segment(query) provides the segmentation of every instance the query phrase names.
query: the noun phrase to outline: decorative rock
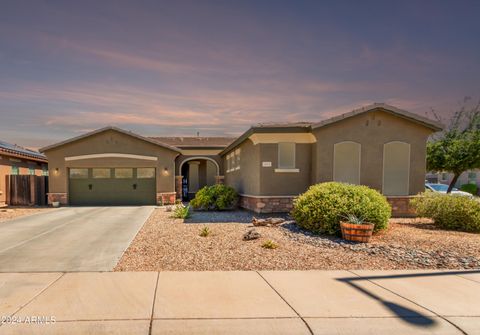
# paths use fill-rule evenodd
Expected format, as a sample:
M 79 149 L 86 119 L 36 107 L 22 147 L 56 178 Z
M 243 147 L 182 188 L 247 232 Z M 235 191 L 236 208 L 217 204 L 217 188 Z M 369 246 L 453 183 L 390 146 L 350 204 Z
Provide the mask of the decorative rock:
M 436 251 L 414 250 L 396 245 L 390 245 L 366 243 L 358 244 L 353 243 L 334 236 L 316 235 L 299 227 L 293 223 L 289 223 L 282 226 L 283 233 L 298 242 L 308 244 L 319 247 L 342 248 L 357 252 L 363 252 L 372 255 L 376 255 L 383 256 L 392 261 L 415 266 L 422 266 L 431 267 L 435 265 L 440 268 L 480 268 L 480 257 L 470 257 L 466 258 L 451 251 Z
M 258 219 L 254 217 L 253 216 L 252 222 L 254 226 L 276 226 L 286 221 L 282 218 L 276 218 Z
M 250 229 L 250 230 L 246 232 L 243 236 L 243 240 L 247 241 L 250 240 L 258 239 L 260 237 L 260 233 L 259 233 L 254 229 Z

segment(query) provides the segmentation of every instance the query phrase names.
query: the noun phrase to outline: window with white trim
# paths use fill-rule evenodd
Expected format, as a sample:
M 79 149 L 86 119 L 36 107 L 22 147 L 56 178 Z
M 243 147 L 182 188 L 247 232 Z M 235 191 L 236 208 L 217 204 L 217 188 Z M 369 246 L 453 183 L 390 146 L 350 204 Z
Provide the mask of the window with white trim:
M 235 149 L 235 155 L 234 159 L 235 163 L 234 166 L 235 164 L 234 168 L 235 170 L 239 170 L 240 168 L 240 159 L 241 149 L 237 149 L 236 151 Z
M 230 172 L 231 168 L 231 158 L 230 160 L 231 154 L 229 154 L 226 156 L 227 170 L 225 171 Z
M 294 169 L 295 167 L 295 143 L 293 142 L 280 142 L 282 143 L 278 143 L 278 168 L 281 169 Z

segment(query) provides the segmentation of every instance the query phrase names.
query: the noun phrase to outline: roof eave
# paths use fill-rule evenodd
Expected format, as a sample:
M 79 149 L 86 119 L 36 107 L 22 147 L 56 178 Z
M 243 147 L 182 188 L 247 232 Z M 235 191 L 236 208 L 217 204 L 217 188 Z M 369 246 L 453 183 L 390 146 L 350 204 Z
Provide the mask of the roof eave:
M 44 163 L 48 163 L 48 161 L 46 157 L 42 158 L 43 157 L 39 157 L 32 155 L 30 155 L 14 152 L 12 150 L 8 150 L 0 148 L 0 154 L 2 155 L 9 156 L 17 158 L 26 159 L 40 162 Z
M 253 134 L 256 133 L 292 133 L 290 132 L 306 133 L 311 132 L 311 125 L 306 125 L 304 126 L 278 127 L 272 126 L 273 127 L 257 126 L 253 126 L 250 128 L 233 142 L 219 153 L 220 157 L 224 155 L 232 149 L 241 144 Z

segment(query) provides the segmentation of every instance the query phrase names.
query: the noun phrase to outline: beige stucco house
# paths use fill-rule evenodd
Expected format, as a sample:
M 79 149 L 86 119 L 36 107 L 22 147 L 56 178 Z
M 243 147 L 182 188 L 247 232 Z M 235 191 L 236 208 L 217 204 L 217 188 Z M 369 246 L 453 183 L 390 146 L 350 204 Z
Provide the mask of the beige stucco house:
M 170 203 L 179 198 L 188 199 L 202 186 L 218 183 L 224 183 L 235 188 L 241 196 L 240 206 L 258 212 L 276 212 L 290 210 L 293 199 L 313 184 L 328 181 L 336 181 L 366 185 L 378 190 L 388 197 L 397 212 L 408 212 L 408 197 L 424 190 L 426 143 L 428 137 L 434 132 L 441 130 L 441 125 L 434 121 L 385 104 L 374 104 L 345 114 L 316 123 L 262 124 L 254 126 L 237 138 L 199 137 L 144 137 L 113 127 L 108 127 L 41 149 L 49 159 L 50 179 L 50 200 L 72 205 L 119 204 L 143 204 Z

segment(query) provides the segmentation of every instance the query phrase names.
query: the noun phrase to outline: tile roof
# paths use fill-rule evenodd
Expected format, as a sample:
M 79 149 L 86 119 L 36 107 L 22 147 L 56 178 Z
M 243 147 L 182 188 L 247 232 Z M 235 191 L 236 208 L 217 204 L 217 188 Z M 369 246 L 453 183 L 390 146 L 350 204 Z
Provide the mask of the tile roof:
M 14 154 L 15 155 L 33 159 L 38 160 L 45 161 L 47 160 L 46 156 L 36 151 L 32 150 L 19 146 L 15 144 L 11 144 L 3 141 L 0 141 L 0 153 Z
M 223 148 L 227 146 L 237 138 L 231 137 L 148 137 L 155 141 L 176 147 L 182 148 L 189 147 L 214 147 Z

